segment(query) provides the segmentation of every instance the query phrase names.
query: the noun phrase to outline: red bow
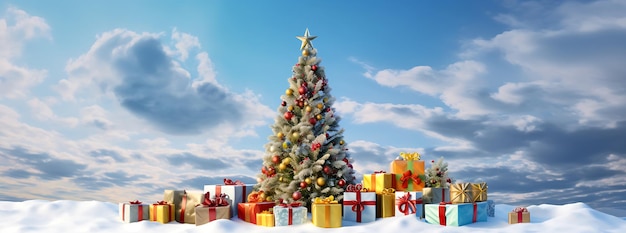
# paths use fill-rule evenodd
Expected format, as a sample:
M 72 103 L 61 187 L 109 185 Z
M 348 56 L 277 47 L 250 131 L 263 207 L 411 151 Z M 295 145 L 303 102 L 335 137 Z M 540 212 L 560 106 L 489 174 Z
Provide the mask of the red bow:
M 528 210 L 524 207 L 516 207 L 513 211 L 513 212 L 520 213 L 524 212 L 528 212 Z
M 225 206 L 229 205 L 228 200 L 227 202 L 228 195 L 226 194 L 216 194 L 214 204 L 215 202 L 216 206 Z
M 279 204 L 279 206 L 287 208 L 298 207 L 302 206 L 302 203 L 298 202 L 294 202 L 292 203 L 283 203 Z
M 238 180 L 234 181 L 234 182 L 230 179 L 225 178 L 224 180 L 224 184 L 227 185 L 245 185 L 244 183 Z
M 365 190 L 366 192 L 366 189 L 363 189 L 362 184 L 358 184 L 354 185 L 351 184 L 346 187 L 346 192 L 360 192 Z
M 402 183 L 402 187 L 405 189 L 407 189 L 409 180 L 413 180 L 416 184 L 420 184 L 421 183 L 421 179 L 419 178 L 418 174 L 412 174 L 412 172 L 413 171 L 409 170 L 405 172 L 404 171 L 403 175 L 400 180 Z
M 142 202 L 140 201 L 137 200 L 133 201 L 129 201 L 130 204 L 142 204 Z
M 157 202 L 152 205 L 167 205 L 169 204 L 165 201 L 157 201 Z
M 385 173 L 387 172 L 383 170 L 379 170 L 381 171 L 374 171 L 374 174 Z
M 399 198 L 398 199 L 398 210 L 406 215 L 410 214 L 409 213 L 410 210 L 412 214 L 417 212 L 416 205 L 415 206 L 416 201 L 414 200 L 410 200 L 411 198 L 411 194 L 407 192 L 405 195 Z

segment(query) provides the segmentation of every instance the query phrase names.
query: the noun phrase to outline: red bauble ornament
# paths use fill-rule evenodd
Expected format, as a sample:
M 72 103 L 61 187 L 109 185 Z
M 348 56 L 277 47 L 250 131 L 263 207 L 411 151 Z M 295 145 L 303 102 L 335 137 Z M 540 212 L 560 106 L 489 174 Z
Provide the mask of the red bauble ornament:
M 296 201 L 300 199 L 301 197 L 302 199 L 302 195 L 299 191 L 295 191 L 292 195 L 292 198 Z
M 346 158 L 344 158 L 343 161 L 347 164 L 349 164 L 349 160 Z
M 267 170 L 265 166 L 263 166 L 261 170 L 262 174 L 266 174 L 267 172 Z
M 311 68 L 311 70 L 316 71 L 318 67 L 315 65 L 314 64 Z
M 346 165 L 351 169 L 353 169 L 353 165 L 351 164 Z
M 296 66 L 300 66 L 299 62 L 298 64 L 297 62 Z
M 298 88 L 298 90 L 301 95 L 306 93 L 307 92 L 307 88 L 304 86 L 302 86 Z
M 293 113 L 289 111 L 288 111 L 286 112 L 285 112 L 284 116 L 286 120 L 291 120 L 292 116 L 293 118 Z
M 303 181 L 303 182 L 300 183 L 300 187 L 304 189 L 305 188 L 309 185 L 307 183 Z
M 338 185 L 341 187 L 343 187 L 346 183 L 344 182 L 346 181 L 342 179 L 338 181 Z
M 329 166 L 324 166 L 323 171 L 324 173 L 329 174 L 333 171 L 332 170 Z
M 310 118 L 309 121 L 310 124 L 315 125 L 316 124 L 316 120 L 313 116 L 313 118 Z
M 272 162 L 276 164 L 280 163 L 281 161 L 280 162 L 280 157 L 278 155 L 274 155 L 272 158 Z
M 281 105 L 284 106 L 286 106 L 287 103 L 284 101 L 282 101 Z
M 451 183 L 451 179 L 449 178 L 447 178 L 446 182 L 449 183 Z
M 331 110 L 332 109 L 328 108 L 327 107 L 326 112 L 330 112 Z

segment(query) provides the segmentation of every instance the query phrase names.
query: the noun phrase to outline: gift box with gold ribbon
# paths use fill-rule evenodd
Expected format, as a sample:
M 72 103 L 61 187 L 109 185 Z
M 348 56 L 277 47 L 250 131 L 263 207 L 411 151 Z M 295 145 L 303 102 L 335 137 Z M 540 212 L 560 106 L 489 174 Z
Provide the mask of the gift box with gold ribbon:
M 273 209 L 275 221 L 275 226 L 283 226 L 304 224 L 307 220 L 308 211 L 306 207 L 302 206 L 302 203 L 298 202 L 292 203 L 282 203 L 274 206 Z
M 230 219 L 231 214 L 230 213 L 231 208 L 230 207 L 225 194 L 216 194 L 211 200 L 211 196 L 208 191 L 204 196 L 203 201 L 195 207 L 195 222 L 196 226 L 202 225 L 218 219 Z
M 122 221 L 127 223 L 136 222 L 144 220 L 149 220 L 149 209 L 148 205 L 137 200 L 135 201 L 126 202 L 122 203 L 119 203 L 119 216 Z
M 389 188 L 382 190 L 381 194 L 375 194 L 377 195 L 376 200 L 376 217 L 379 218 L 394 217 L 395 215 L 395 189 L 391 188 Z
M 395 175 L 390 173 L 386 173 L 385 171 L 376 171 L 372 174 L 364 174 L 362 182 L 363 187 L 378 194 L 380 194 L 384 189 L 389 188 L 395 188 L 396 182 Z
M 472 197 L 473 201 L 471 202 L 478 202 L 487 201 L 487 194 L 488 188 L 487 183 L 483 182 L 481 183 L 471 183 L 472 193 Z
M 257 214 L 263 211 L 269 210 L 273 208 L 276 204 L 273 202 L 257 202 L 255 203 L 247 202 L 245 203 L 238 203 L 238 209 L 237 207 L 238 212 L 237 216 L 242 220 L 250 223 L 257 224 L 257 217 L 256 219 Z
M 248 195 L 253 191 L 253 186 L 245 184 L 239 180 L 233 181 L 230 179 L 224 178 L 224 184 L 210 185 L 204 185 L 204 192 L 217 193 L 224 193 L 228 195 L 228 200 L 231 210 L 232 218 L 238 214 L 237 207 L 238 209 L 238 203 L 243 203 L 247 201 Z
M 150 221 L 154 221 L 162 223 L 167 223 L 171 221 L 174 221 L 174 204 L 170 203 L 168 203 L 165 201 L 159 201 L 149 206 L 149 209 Z
M 174 214 L 174 218 L 177 222 L 182 223 L 186 223 L 195 224 L 195 206 L 201 203 L 204 197 L 204 193 L 200 192 L 181 190 L 165 190 L 163 200 L 174 205 L 175 210 Z
M 395 217 L 401 216 L 414 215 L 419 219 L 422 217 L 422 207 L 423 203 L 422 198 L 422 192 L 411 192 L 397 191 L 395 194 Z
M 425 183 L 422 181 L 425 180 L 424 172 L 425 165 L 424 161 L 421 161 L 419 153 L 416 152 L 412 153 L 404 153 L 400 153 L 401 159 L 397 159 L 392 161 L 390 165 L 391 171 L 395 176 L 395 186 L 394 188 L 398 191 L 421 191 L 423 190 Z
M 517 207 L 508 214 L 508 224 L 525 223 L 530 223 L 530 214 L 526 208 L 524 207 Z
M 375 221 L 376 217 L 376 192 L 368 192 L 368 189 L 363 188 L 361 184 L 356 185 L 348 185 L 344 193 L 343 202 L 343 218 L 350 221 L 363 222 L 371 222 Z
M 458 183 L 454 184 L 450 184 L 450 202 L 454 204 L 461 203 L 472 203 L 473 201 L 472 185 L 469 183 Z
M 275 217 L 273 213 L 272 212 L 273 209 L 269 209 L 271 210 L 265 210 L 256 214 L 256 225 L 271 227 L 274 227 L 275 225 Z
M 342 226 L 342 205 L 338 203 L 338 201 L 334 200 L 334 196 L 330 196 L 326 198 L 315 197 L 312 207 L 311 213 L 312 215 L 312 223 L 316 226 L 326 228 L 337 228 Z

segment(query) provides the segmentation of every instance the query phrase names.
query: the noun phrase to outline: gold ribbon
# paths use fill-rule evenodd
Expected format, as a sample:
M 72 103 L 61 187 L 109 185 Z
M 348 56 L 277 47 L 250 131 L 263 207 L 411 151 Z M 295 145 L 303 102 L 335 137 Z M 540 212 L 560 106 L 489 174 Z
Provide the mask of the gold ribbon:
M 314 200 L 315 205 L 316 204 L 338 204 L 338 201 L 336 200 L 334 200 L 334 196 L 331 195 L 331 196 L 321 199 L 323 198 L 317 197 Z
M 413 160 L 420 160 L 421 156 L 418 152 L 409 153 L 403 152 L 401 152 L 400 155 L 403 159 L 408 161 Z
M 381 194 L 384 195 L 390 195 L 395 194 L 395 189 L 393 188 L 386 188 L 382 190 Z

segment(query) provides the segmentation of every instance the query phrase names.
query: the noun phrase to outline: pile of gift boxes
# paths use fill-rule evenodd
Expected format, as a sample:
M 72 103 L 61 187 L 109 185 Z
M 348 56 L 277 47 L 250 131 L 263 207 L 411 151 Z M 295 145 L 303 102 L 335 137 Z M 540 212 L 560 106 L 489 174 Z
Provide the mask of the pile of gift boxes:
M 335 200 L 333 196 L 315 198 L 311 204 L 311 221 L 315 226 L 327 228 L 341 227 L 343 220 L 363 223 L 372 222 L 379 218 L 413 216 L 417 219 L 425 219 L 426 223 L 448 226 L 460 226 L 478 222 L 486 222 L 488 217 L 493 217 L 495 212 L 494 202 L 487 199 L 487 183 L 456 183 L 438 187 L 425 187 L 424 176 L 424 162 L 417 157 L 404 156 L 391 162 L 391 172 L 378 171 L 371 174 L 365 174 L 361 184 L 346 186 L 342 201 Z M 133 201 L 119 204 L 120 219 L 125 222 L 135 222 L 145 220 L 167 223 L 173 221 L 201 225 L 219 219 L 229 219 L 236 217 L 246 222 L 267 227 L 296 225 L 308 222 L 308 208 L 300 202 L 291 203 L 262 201 L 262 191 L 254 191 L 252 185 L 224 178 L 224 184 L 205 185 L 203 192 L 188 192 L 184 190 L 164 190 L 164 200 L 149 204 Z M 517 223 L 530 222 L 530 215 L 527 209 L 519 207 L 509 213 L 509 223 Z

